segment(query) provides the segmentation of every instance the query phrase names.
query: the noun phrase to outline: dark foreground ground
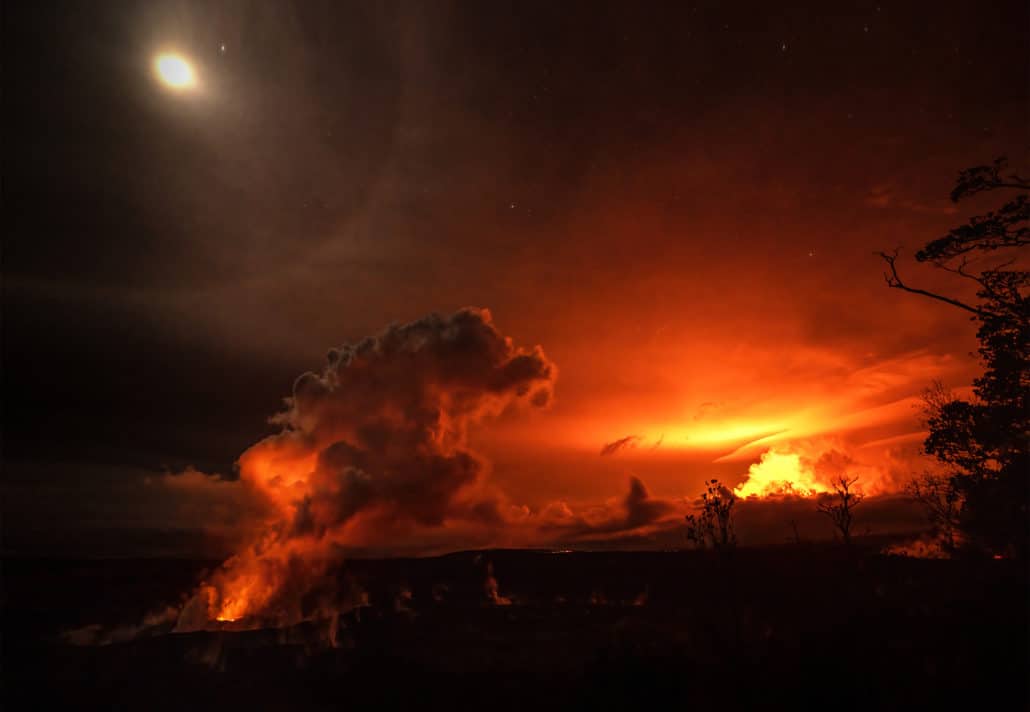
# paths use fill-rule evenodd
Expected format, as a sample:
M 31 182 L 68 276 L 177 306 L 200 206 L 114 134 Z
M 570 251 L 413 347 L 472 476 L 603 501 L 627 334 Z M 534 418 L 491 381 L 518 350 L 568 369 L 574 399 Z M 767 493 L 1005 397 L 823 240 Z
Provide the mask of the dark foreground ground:
M 1028 684 L 1027 575 L 1021 564 L 1009 561 L 931 561 L 793 548 L 734 552 L 731 557 L 713 557 L 701 552 L 637 553 L 561 553 L 505 551 L 458 554 L 432 559 L 349 562 L 341 576 L 368 595 L 369 606 L 341 617 L 333 648 L 326 621 L 282 630 L 164 634 L 100 646 L 71 646 L 60 632 L 89 624 L 132 624 L 161 603 L 175 603 L 209 562 L 157 560 L 80 561 L 8 560 L 3 563 L 3 709 L 452 709 L 827 709 L 1026 709 Z M 490 563 L 506 605 L 492 605 L 483 591 Z

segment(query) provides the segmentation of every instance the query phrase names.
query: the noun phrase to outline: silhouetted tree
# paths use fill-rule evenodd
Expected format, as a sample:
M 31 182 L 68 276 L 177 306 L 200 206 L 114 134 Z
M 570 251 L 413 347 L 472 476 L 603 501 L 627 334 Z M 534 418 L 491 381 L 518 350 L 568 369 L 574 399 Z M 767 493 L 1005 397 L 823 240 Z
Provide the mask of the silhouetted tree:
M 896 263 L 898 251 L 880 254 L 889 268 L 885 275 L 888 286 L 934 299 L 968 312 L 979 325 L 977 335 L 984 373 L 974 381 L 974 398 L 965 401 L 937 391 L 927 398 L 927 422 L 929 433 L 923 447 L 949 468 L 950 483 L 957 495 L 956 524 L 967 546 L 990 553 L 1008 552 L 1025 558 L 1027 551 L 1027 497 L 1030 432 L 1030 298 L 1030 274 L 1016 262 L 1030 243 L 1030 180 L 1008 171 L 1003 157 L 988 165 L 962 170 L 950 198 L 955 202 L 969 196 L 994 191 L 1018 191 L 996 210 L 969 219 L 967 223 L 928 243 L 916 253 L 916 261 L 929 263 L 975 284 L 978 302 L 973 303 L 910 286 L 899 276 Z M 974 268 L 974 257 L 982 263 Z
M 799 532 L 796 519 L 792 519 L 789 522 L 792 530 L 793 538 L 792 540 L 795 545 L 800 545 L 802 542 Z
M 853 510 L 864 499 L 864 495 L 850 490 L 859 478 L 848 479 L 844 474 L 833 480 L 834 494 L 823 495 L 823 500 L 818 503 L 818 511 L 828 516 L 841 535 L 844 543 L 850 546 L 851 542 L 851 528 L 853 521 Z
M 732 517 L 732 512 L 737 497 L 727 488 L 719 483 L 715 478 L 706 483 L 706 491 L 700 497 L 701 508 L 698 515 L 686 515 L 687 538 L 698 548 L 726 549 L 736 547 L 736 537 Z
M 959 521 L 961 494 L 955 485 L 954 478 L 929 473 L 925 473 L 908 483 L 905 491 L 923 506 L 932 527 L 933 534 L 938 538 L 943 551 L 950 553 L 956 551 L 956 533 L 959 529 Z

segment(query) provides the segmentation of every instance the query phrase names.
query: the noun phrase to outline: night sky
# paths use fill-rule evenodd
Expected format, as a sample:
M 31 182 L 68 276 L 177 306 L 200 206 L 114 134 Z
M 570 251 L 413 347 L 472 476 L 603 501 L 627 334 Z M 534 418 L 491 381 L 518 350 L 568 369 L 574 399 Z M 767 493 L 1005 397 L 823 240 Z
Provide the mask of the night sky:
M 863 471 L 875 493 L 890 494 L 920 465 L 919 394 L 935 379 L 960 388 L 976 374 L 974 323 L 944 306 L 885 288 L 877 250 L 903 247 L 903 255 L 962 221 L 979 206 L 947 201 L 958 170 L 1004 155 L 1021 164 L 1029 158 L 1027 3 L 643 3 L 43 2 L 4 5 L 3 493 L 4 551 L 43 553 L 210 553 L 256 518 L 264 505 L 238 482 L 236 458 L 282 425 L 269 423 L 301 373 L 323 369 L 328 351 L 402 324 L 471 306 L 488 309 L 497 332 L 528 350 L 539 344 L 557 374 L 547 407 L 510 408 L 470 424 L 469 446 L 485 464 L 477 480 L 503 493 L 503 505 L 535 518 L 564 505 L 597 537 L 655 522 L 714 475 L 736 485 L 766 451 L 817 460 L 841 456 Z M 198 86 L 177 92 L 155 80 L 153 57 L 172 50 L 193 62 Z M 957 291 L 946 275 L 902 258 L 911 282 Z M 523 541 L 498 536 L 496 521 L 489 534 L 460 531 L 440 547 Z M 607 525 L 604 510 L 626 509 L 624 526 Z M 361 541 L 389 550 L 391 540 Z

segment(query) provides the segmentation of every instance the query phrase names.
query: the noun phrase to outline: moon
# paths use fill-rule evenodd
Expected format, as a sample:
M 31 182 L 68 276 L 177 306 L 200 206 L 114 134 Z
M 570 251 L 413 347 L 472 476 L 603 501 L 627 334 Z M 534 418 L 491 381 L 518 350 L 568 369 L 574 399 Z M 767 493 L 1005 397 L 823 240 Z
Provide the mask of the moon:
M 158 77 L 163 84 L 174 90 L 187 90 L 195 87 L 197 82 L 194 70 L 188 61 L 180 55 L 172 53 L 165 53 L 157 56 L 154 61 L 154 67 Z

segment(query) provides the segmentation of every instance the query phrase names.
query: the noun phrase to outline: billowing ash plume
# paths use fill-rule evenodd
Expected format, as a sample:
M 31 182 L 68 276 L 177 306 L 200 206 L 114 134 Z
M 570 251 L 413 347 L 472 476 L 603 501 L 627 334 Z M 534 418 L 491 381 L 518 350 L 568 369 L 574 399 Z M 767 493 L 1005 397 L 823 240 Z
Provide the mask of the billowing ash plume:
M 306 373 L 297 380 L 285 411 L 272 419 L 284 429 L 249 448 L 239 459 L 241 480 L 267 498 L 277 514 L 268 523 L 259 542 L 227 562 L 184 609 L 179 629 L 201 627 L 213 620 L 229 621 L 262 615 L 280 622 L 306 615 L 304 608 L 335 596 L 320 567 L 354 536 L 405 525 L 435 527 L 451 520 L 496 518 L 497 503 L 475 500 L 469 496 L 485 465 L 467 446 L 468 426 L 519 402 L 541 407 L 550 401 L 557 370 L 540 348 L 517 348 L 493 326 L 489 311 L 467 308 L 447 316 L 434 314 L 404 325 L 393 325 L 380 334 L 331 351 L 322 373 Z

